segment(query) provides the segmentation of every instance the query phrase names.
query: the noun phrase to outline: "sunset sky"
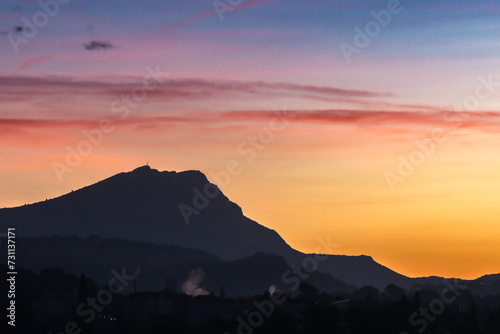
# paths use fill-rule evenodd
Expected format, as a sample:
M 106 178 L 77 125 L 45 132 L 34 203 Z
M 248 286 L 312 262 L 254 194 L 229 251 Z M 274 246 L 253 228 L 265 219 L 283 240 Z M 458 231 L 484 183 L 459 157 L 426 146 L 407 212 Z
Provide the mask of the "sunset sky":
M 318 246 L 317 238 L 329 236 L 339 245 L 337 254 L 369 255 L 382 264 L 407 276 L 439 276 L 469 278 L 500 272 L 500 126 L 500 5 L 498 1 L 431 0 L 409 1 L 244 0 L 218 1 L 228 7 L 214 7 L 213 1 L 141 1 L 65 0 L 48 7 L 49 17 L 38 2 L 5 0 L 0 5 L 0 207 L 10 207 L 52 198 L 147 163 L 161 171 L 201 170 L 233 201 L 241 206 L 245 215 L 278 232 L 295 249 L 312 253 Z M 217 177 L 235 159 L 242 170 L 223 185 Z M 358 50 L 346 58 L 345 45 Z M 355 37 L 368 28 L 370 36 Z

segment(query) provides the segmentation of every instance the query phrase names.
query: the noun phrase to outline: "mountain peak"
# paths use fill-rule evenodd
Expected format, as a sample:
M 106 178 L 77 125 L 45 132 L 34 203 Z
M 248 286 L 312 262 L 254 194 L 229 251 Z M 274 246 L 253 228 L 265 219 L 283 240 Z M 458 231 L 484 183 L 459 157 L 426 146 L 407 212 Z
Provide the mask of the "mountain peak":
M 252 255 L 259 251 L 271 253 L 286 254 L 291 249 L 277 233 L 245 217 L 240 207 L 229 200 L 217 186 L 211 183 L 201 171 L 191 170 L 178 172 L 153 170 L 148 164 L 127 172 L 123 172 L 75 191 L 51 200 L 12 210 L 0 210 L 0 228 L 18 221 L 25 222 L 18 227 L 26 233 L 22 235 L 36 237 L 57 235 L 87 237 L 91 235 L 183 247 L 191 247 L 195 244 L 199 249 L 209 251 L 222 258 L 230 260 Z
M 149 165 L 143 165 L 145 166 L 141 166 L 137 168 L 132 171 L 133 173 L 146 172 L 153 171 L 158 171 L 155 169 L 153 170 Z
M 123 172 L 75 191 L 51 200 L 17 208 L 7 209 L 0 209 L 0 230 L 15 226 L 24 237 L 75 236 L 81 238 L 93 236 L 110 239 L 116 239 L 196 249 L 207 252 L 227 261 L 242 259 L 260 253 L 279 255 L 284 257 L 292 264 L 302 264 L 306 255 L 293 249 L 274 231 L 244 216 L 240 207 L 229 200 L 217 186 L 211 183 L 200 170 L 176 171 L 160 171 L 153 169 L 148 164 L 127 172 Z M 334 277 L 361 286 L 369 284 L 382 288 L 389 283 L 406 282 L 406 278 L 378 264 L 369 256 L 350 257 L 346 256 L 331 256 L 318 270 L 335 275 Z M 266 256 L 258 254 L 257 259 L 272 266 L 273 261 L 266 261 Z
M 173 171 L 164 171 L 160 172 L 159 170 L 152 168 L 148 164 L 139 167 L 129 172 L 122 173 L 117 175 L 125 174 L 132 175 L 142 175 L 146 176 L 155 175 L 161 176 L 169 174 L 172 175 L 177 175 L 177 177 L 181 177 L 184 181 L 189 180 L 192 182 L 203 184 L 209 182 L 205 174 L 198 170 L 188 170 L 179 172 Z

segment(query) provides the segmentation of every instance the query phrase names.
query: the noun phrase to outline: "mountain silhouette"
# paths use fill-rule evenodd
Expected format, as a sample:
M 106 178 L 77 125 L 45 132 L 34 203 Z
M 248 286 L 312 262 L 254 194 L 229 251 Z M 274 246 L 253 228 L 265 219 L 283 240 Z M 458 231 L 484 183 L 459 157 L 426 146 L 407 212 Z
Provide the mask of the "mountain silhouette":
M 79 276 L 82 271 L 102 285 L 109 281 L 112 269 L 120 271 L 123 267 L 128 274 L 140 269 L 135 282 L 140 291 L 157 291 L 167 288 L 180 292 L 182 283 L 187 279 L 190 271 L 200 268 L 207 275 L 201 285 L 208 291 L 217 292 L 223 285 L 228 296 L 250 296 L 264 292 L 269 286 L 274 285 L 283 291 L 287 291 L 291 288 L 281 280 L 282 273 L 289 269 L 287 262 L 282 256 L 260 253 L 234 261 L 225 261 L 215 256 L 199 250 L 134 241 L 115 239 L 104 239 L 94 236 L 86 238 L 57 237 L 18 238 L 17 242 L 23 246 L 18 248 L 16 256 L 19 263 L 37 273 L 44 269 L 58 267 Z M 333 293 L 351 293 L 355 288 L 324 273 L 312 273 L 308 280 L 322 291 Z
M 161 172 L 144 165 L 130 172 L 118 174 L 97 183 L 72 192 L 57 198 L 19 207 L 0 210 L 0 226 L 4 231 L 8 227 L 15 227 L 18 237 L 50 237 L 54 236 L 87 238 L 91 236 L 112 239 L 118 239 L 196 249 L 213 255 L 225 261 L 233 261 L 263 253 L 282 256 L 291 265 L 304 265 L 304 259 L 311 258 L 313 254 L 304 254 L 291 248 L 276 231 L 267 228 L 244 216 L 241 208 L 226 197 L 216 185 L 210 183 L 204 174 L 198 171 L 170 172 Z M 318 264 L 318 271 L 355 286 L 372 285 L 382 289 L 390 283 L 405 287 L 410 285 L 411 280 L 377 263 L 370 256 L 353 256 L 329 255 Z
M 16 226 L 18 235 L 25 237 L 52 236 L 72 236 L 87 237 L 95 235 L 105 238 L 115 238 L 199 249 L 209 252 L 225 260 L 234 260 L 260 252 L 279 254 L 292 250 L 277 233 L 243 216 L 241 208 L 221 193 L 211 199 L 208 205 L 196 215 L 191 216 L 188 224 L 181 213 L 179 205 L 193 206 L 196 190 L 202 191 L 209 182 L 200 171 L 170 172 L 160 172 L 145 165 L 128 173 L 121 173 L 95 184 L 54 199 L 20 207 L 0 210 L 0 219 L 2 226 Z

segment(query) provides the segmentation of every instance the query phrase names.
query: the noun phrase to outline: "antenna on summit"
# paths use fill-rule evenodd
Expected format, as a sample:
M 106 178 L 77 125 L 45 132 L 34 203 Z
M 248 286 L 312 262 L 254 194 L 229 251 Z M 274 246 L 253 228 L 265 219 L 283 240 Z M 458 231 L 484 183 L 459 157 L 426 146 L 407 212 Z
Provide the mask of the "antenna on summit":
M 149 168 L 149 162 L 147 160 L 147 165 Z

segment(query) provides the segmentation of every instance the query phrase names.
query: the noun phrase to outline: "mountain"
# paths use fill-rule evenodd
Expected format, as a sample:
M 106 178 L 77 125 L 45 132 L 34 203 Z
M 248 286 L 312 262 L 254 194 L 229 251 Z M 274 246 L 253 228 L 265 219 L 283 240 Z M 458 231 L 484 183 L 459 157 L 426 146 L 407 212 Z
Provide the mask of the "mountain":
M 95 236 L 86 238 L 59 237 L 18 238 L 17 262 L 36 272 L 49 268 L 61 268 L 77 276 L 83 273 L 95 280 L 101 286 L 107 283 L 112 276 L 112 271 L 122 272 L 122 267 L 127 275 L 132 275 L 139 269 L 135 281 L 138 291 L 158 291 L 166 288 L 181 292 L 183 283 L 187 280 L 192 271 L 203 273 L 204 279 L 198 284 L 208 291 L 218 294 L 221 287 L 224 287 L 227 296 L 249 296 L 261 294 L 273 284 L 283 291 L 289 291 L 291 287 L 281 281 L 282 273 L 289 269 L 287 262 L 282 256 L 260 253 L 234 261 L 225 261 L 215 256 L 199 250 L 134 241 L 115 239 L 103 239 Z M 313 273 L 307 281 L 322 291 L 330 293 L 350 293 L 356 288 L 334 279 L 330 275 L 322 273 Z
M 199 249 L 209 252 L 225 260 L 234 260 L 260 252 L 279 254 L 292 250 L 277 233 L 243 216 L 241 208 L 224 196 L 216 186 L 209 183 L 206 177 L 200 171 L 170 172 L 160 172 L 145 166 L 128 173 L 121 173 L 95 184 L 54 199 L 25 206 L 0 210 L 0 227 L 16 226 L 18 235 L 25 237 L 52 236 L 72 236 L 87 237 L 95 235 L 105 238 L 115 238 Z M 203 193 L 207 184 L 220 192 L 216 197 L 212 198 L 204 209 L 196 209 L 194 202 L 198 190 Z M 200 213 L 191 215 L 188 224 L 179 210 L 180 205 L 188 206 Z
M 372 285 L 382 289 L 390 283 L 405 287 L 411 285 L 411 280 L 377 263 L 371 257 L 333 255 L 321 257 L 322 261 L 315 261 L 318 255 L 301 253 L 291 248 L 276 231 L 267 228 L 244 216 L 241 208 L 226 197 L 216 185 L 210 183 L 204 174 L 198 171 L 172 172 L 160 172 L 146 165 L 126 173 L 121 173 L 94 184 L 54 199 L 20 207 L 0 209 L 0 228 L 15 227 L 18 237 L 29 237 L 74 236 L 82 238 L 97 236 L 101 238 L 118 239 L 196 249 L 214 255 L 224 261 L 235 261 L 261 253 L 279 255 L 286 259 L 289 265 L 312 266 L 313 270 L 329 274 L 334 278 L 356 286 Z
M 192 269 L 200 267 L 205 268 L 222 265 L 226 262 L 215 256 L 199 250 L 140 242 L 115 239 L 104 239 L 94 236 L 85 238 L 56 236 L 58 237 L 16 238 L 16 261 L 18 265 L 36 272 L 49 268 L 61 268 L 78 276 L 82 273 L 103 285 L 111 279 L 113 270 L 120 272 L 124 267 L 125 273 L 132 275 L 138 268 L 140 271 L 136 279 L 139 289 L 158 291 L 166 287 L 166 280 L 174 280 L 178 286 L 187 276 Z

